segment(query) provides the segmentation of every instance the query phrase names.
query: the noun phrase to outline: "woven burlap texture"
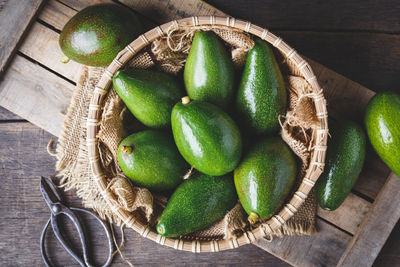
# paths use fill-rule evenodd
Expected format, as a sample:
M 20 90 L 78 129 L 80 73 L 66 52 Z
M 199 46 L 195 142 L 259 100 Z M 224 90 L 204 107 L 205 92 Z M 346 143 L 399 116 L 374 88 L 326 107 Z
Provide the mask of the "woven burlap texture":
M 86 137 L 86 121 L 89 104 L 93 91 L 103 72 L 103 68 L 83 67 L 81 78 L 78 83 L 64 123 L 64 130 L 58 141 L 57 150 L 57 168 L 63 186 L 67 189 L 75 189 L 82 200 L 85 207 L 94 209 L 102 218 L 106 217 L 118 225 L 122 223 L 119 217 L 115 216 L 101 195 L 91 172 L 87 154 Z M 114 90 L 110 88 L 109 93 L 105 96 L 98 136 L 100 157 L 109 183 L 108 187 L 115 195 L 119 206 L 131 213 L 141 221 L 154 227 L 166 202 L 166 198 L 159 195 L 152 195 L 147 189 L 134 186 L 124 175 L 117 164 L 116 153 L 118 145 L 125 136 L 141 128 L 126 130 L 123 126 L 123 121 L 132 116 Z M 233 62 L 238 70 L 244 65 L 247 52 L 255 44 L 250 36 L 240 31 L 225 27 L 213 28 L 201 27 L 193 28 L 187 29 L 171 30 L 167 36 L 157 39 L 145 48 L 130 61 L 125 68 L 154 68 L 175 75 L 182 71 L 194 34 L 196 30 L 213 30 L 225 43 L 230 49 Z M 283 139 L 298 157 L 301 166 L 298 176 L 298 187 L 308 166 L 311 147 L 312 129 L 319 125 L 313 107 L 311 88 L 293 64 L 286 60 L 282 55 L 277 53 L 277 57 L 284 75 L 289 97 L 289 107 L 286 115 L 280 119 L 282 128 L 281 135 Z M 207 228 L 185 236 L 186 239 L 208 240 L 226 238 L 239 235 L 248 228 L 247 216 L 239 202 L 222 220 Z M 316 203 L 315 194 L 312 192 L 298 211 L 282 228 L 274 232 L 269 236 L 300 235 L 307 235 L 315 232 L 315 223 Z

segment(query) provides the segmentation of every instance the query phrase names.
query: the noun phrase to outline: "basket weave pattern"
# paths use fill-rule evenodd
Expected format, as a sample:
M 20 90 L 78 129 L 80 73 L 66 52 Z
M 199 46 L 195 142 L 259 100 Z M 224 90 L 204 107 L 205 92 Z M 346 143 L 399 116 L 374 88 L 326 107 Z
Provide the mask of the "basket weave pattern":
M 87 124 L 87 143 L 89 160 L 92 171 L 100 191 L 114 213 L 118 215 L 127 226 L 132 228 L 140 234 L 156 242 L 176 249 L 194 252 L 215 252 L 235 248 L 252 242 L 267 235 L 280 227 L 295 214 L 307 197 L 324 168 L 326 148 L 328 133 L 328 126 L 326 104 L 322 91 L 310 66 L 298 53 L 281 39 L 267 30 L 248 22 L 229 17 L 200 16 L 192 17 L 170 22 L 157 27 L 140 36 L 119 53 L 113 61 L 106 69 L 95 89 L 90 103 Z M 97 135 L 99 131 L 99 122 L 101 118 L 102 103 L 112 81 L 113 75 L 139 51 L 156 39 L 166 34 L 168 30 L 182 27 L 201 26 L 204 25 L 215 27 L 222 26 L 235 28 L 259 37 L 269 42 L 281 52 L 295 65 L 312 88 L 316 114 L 319 121 L 319 127 L 312 132 L 313 140 L 310 162 L 309 166 L 299 188 L 293 195 L 289 202 L 285 204 L 281 211 L 265 223 L 255 229 L 249 230 L 239 237 L 224 240 L 206 241 L 175 239 L 166 238 L 159 235 L 147 226 L 136 220 L 134 216 L 116 204 L 115 197 L 109 188 L 101 165 L 98 147 Z

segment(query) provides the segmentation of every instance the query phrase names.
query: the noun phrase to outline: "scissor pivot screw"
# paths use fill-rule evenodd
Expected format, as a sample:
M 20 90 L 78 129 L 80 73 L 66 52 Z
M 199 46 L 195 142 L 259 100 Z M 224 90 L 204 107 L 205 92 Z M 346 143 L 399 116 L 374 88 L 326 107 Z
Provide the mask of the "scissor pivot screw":
M 60 207 L 57 205 L 56 205 L 52 207 L 53 212 L 57 212 L 56 213 L 60 211 Z

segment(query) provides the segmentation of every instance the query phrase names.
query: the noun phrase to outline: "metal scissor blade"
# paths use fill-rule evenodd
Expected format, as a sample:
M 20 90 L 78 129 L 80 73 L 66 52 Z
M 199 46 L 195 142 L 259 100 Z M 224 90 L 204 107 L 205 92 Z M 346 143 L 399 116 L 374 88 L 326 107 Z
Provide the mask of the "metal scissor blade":
M 52 181 L 48 178 L 42 176 L 41 178 L 40 185 L 40 190 L 43 196 L 43 197 L 51 210 L 51 205 L 58 202 L 61 202 L 62 199 L 56 187 Z

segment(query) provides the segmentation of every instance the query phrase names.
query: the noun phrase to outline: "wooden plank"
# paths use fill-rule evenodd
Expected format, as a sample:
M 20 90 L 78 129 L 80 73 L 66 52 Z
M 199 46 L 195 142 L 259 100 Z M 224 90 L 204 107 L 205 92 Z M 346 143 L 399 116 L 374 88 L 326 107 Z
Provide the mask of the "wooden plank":
M 59 2 L 61 2 L 73 9 L 77 10 L 78 11 L 88 6 L 96 4 L 105 3 L 112 3 L 115 1 L 109 0 L 62 0 Z
M 393 172 L 389 177 L 384 187 L 375 200 L 373 205 L 356 233 L 350 242 L 346 250 L 342 256 L 337 266 L 371 266 L 391 232 L 394 226 L 400 217 L 400 205 L 397 204 L 400 202 L 400 180 Z
M 373 0 L 357 1 L 321 1 L 317 0 L 299 1 L 249 0 L 237 0 L 233 1 L 219 0 L 205 0 L 217 8 L 235 17 L 249 19 L 256 24 L 267 26 L 273 30 L 279 29 L 292 30 L 314 30 L 331 32 L 334 31 L 371 31 L 392 33 L 396 33 L 400 32 L 400 25 L 398 22 L 398 15 L 400 12 L 400 5 L 395 1 L 388 1 L 378 2 Z
M 63 27 L 73 15 L 74 15 L 80 10 L 90 5 L 98 3 L 115 3 L 110 0 L 103 1 L 99 0 L 93 1 L 86 1 L 64 0 L 59 1 L 53 0 L 49 0 L 47 5 L 44 6 L 43 11 L 39 15 L 39 19 L 49 24 L 53 27 L 59 31 L 61 31 Z M 143 26 L 144 31 L 150 30 L 157 25 L 146 17 L 136 12 L 135 12 L 141 22 Z M 55 14 L 60 14 L 54 17 L 53 15 Z
M 67 23 L 69 19 L 77 13 L 77 10 L 75 10 L 69 7 L 62 3 L 55 0 L 49 0 L 42 10 L 39 14 L 38 18 L 43 21 L 60 31 L 62 30 L 63 26 Z
M 225 13 L 211 6 L 205 2 L 196 0 L 187 0 L 165 1 L 161 0 L 143 1 L 138 1 L 120 0 L 120 2 L 128 6 L 149 18 L 157 22 L 162 23 L 195 15 L 204 15 L 225 16 Z
M 25 33 L 28 31 L 30 23 L 34 18 L 37 12 L 40 8 L 44 0 L 28 0 L 16 1 L 6 0 L 0 2 L 0 75 L 1 76 L 16 50 L 17 46 Z
M 354 235 L 363 220 L 369 209 L 372 204 L 369 202 L 351 193 L 350 193 L 343 203 L 339 208 L 334 211 L 326 211 L 319 207 L 317 214 L 322 218 L 334 224 L 338 227 Z
M 260 239 L 256 241 L 255 245 L 263 249 L 285 261 L 295 266 L 334 266 L 339 261 L 341 254 L 345 251 L 347 243 L 350 241 L 351 237 L 350 235 L 332 226 L 321 220 L 317 220 L 319 230 L 318 234 L 310 236 L 287 236 L 283 238 L 275 238 L 272 242 L 268 242 L 264 239 Z
M 24 119 L 15 114 L 0 106 L 0 122 L 4 121 L 8 121 L 13 120 L 13 121 L 18 120 L 24 120 Z
M 43 266 L 39 251 L 39 238 L 42 228 L 49 217 L 50 212 L 43 199 L 39 190 L 39 178 L 42 174 L 46 176 L 55 174 L 54 167 L 56 159 L 47 154 L 46 147 L 48 142 L 52 135 L 29 123 L 0 123 L 0 175 L 1 179 L 0 188 L 0 246 L 2 254 L 0 261 L 0 266 Z M 134 265 L 155 266 L 163 266 L 168 265 L 175 266 L 234 265 L 238 266 L 245 263 L 251 266 L 290 266 L 277 258 L 254 246 L 244 246 L 237 249 L 216 253 L 197 254 L 175 250 L 159 245 L 152 241 L 142 237 L 134 231 L 127 229 L 125 233 L 126 242 L 122 252 Z M 84 217 L 89 234 L 89 240 L 96 259 L 96 266 L 100 266 L 106 251 L 105 238 L 99 225 L 89 217 Z M 50 233 L 46 243 L 51 260 L 55 266 L 76 266 L 76 264 Z M 81 201 L 72 190 L 62 194 L 66 197 L 67 205 L 81 206 Z M 113 262 L 113 266 L 124 266 L 128 265 L 117 255 Z M 74 235 L 70 224 L 67 224 L 67 232 Z M 77 238 L 72 238 L 72 244 L 76 244 Z M 121 236 L 117 228 L 118 241 Z
M 60 61 L 63 55 L 58 43 L 59 34 L 45 26 L 37 22 L 32 25 L 32 29 L 23 42 L 19 50 L 22 53 L 72 81 L 78 81 L 81 68 L 80 64 L 71 60 L 65 64 Z
M 14 59 L 4 76 L 0 84 L 0 105 L 22 117 L 27 119 L 38 126 L 55 135 L 59 135 L 62 129 L 63 117 L 67 110 L 74 86 L 70 83 L 60 78 L 56 75 L 33 63 L 17 55 Z

